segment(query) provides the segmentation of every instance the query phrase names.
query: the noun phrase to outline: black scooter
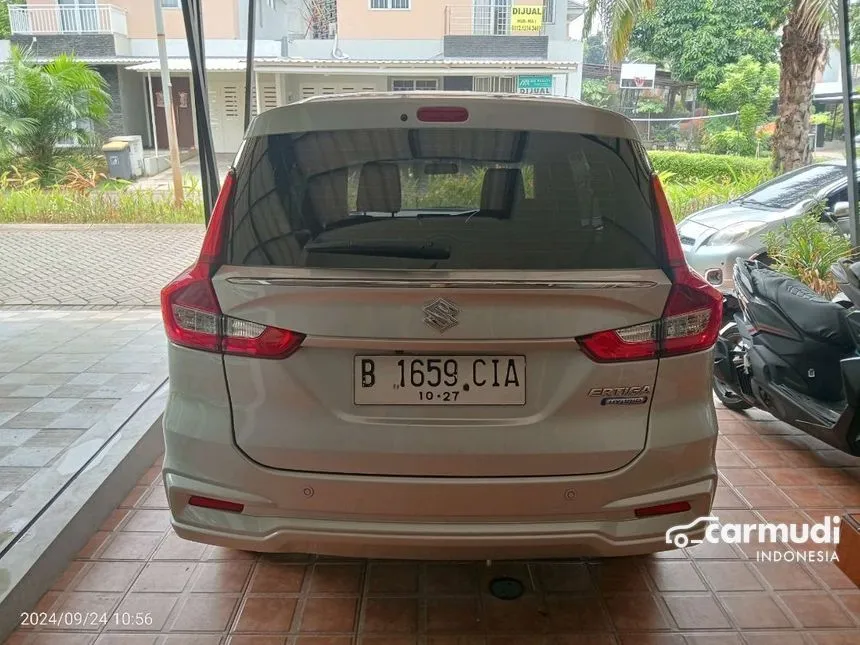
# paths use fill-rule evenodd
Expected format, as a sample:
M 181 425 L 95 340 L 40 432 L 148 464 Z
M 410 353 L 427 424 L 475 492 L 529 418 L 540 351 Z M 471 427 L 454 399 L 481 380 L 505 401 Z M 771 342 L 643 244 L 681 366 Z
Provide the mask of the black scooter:
M 726 407 L 736 411 L 756 407 L 846 453 L 860 457 L 860 288 L 860 263 L 842 260 L 831 267 L 832 274 L 850 302 L 844 305 L 823 298 L 799 281 L 770 269 L 762 261 L 737 259 L 733 272 L 736 295 L 724 297 L 724 324 L 715 347 L 714 392 Z

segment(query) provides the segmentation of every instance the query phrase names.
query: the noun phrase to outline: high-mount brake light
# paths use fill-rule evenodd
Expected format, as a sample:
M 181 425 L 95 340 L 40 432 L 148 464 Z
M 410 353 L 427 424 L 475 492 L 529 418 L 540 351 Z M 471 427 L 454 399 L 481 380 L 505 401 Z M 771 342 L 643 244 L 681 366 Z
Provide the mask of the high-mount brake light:
M 303 335 L 292 331 L 243 320 L 224 315 L 220 308 L 211 279 L 221 262 L 230 206 L 235 188 L 235 175 L 231 171 L 226 178 L 214 207 L 197 262 L 166 286 L 161 291 L 161 309 L 167 337 L 174 344 L 203 351 L 270 359 L 286 358 L 299 349 L 304 339 Z
M 659 229 L 665 261 L 673 283 L 661 319 L 628 327 L 597 332 L 577 339 L 584 352 L 595 362 L 612 362 L 642 360 L 682 355 L 709 349 L 716 342 L 722 318 L 722 295 L 688 267 L 666 197 L 657 175 L 652 178 L 652 190 L 658 213 Z
M 467 121 L 469 117 L 469 113 L 466 108 L 458 107 L 422 107 L 418 109 L 417 114 L 418 121 L 425 122 L 450 123 L 461 123 Z

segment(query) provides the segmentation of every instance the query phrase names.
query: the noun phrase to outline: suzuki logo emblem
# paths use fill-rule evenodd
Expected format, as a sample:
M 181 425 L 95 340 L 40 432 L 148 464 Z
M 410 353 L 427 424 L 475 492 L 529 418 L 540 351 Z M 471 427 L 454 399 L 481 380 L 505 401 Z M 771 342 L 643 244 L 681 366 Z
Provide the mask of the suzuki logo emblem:
M 442 333 L 459 324 L 457 317 L 460 312 L 459 308 L 451 302 L 441 298 L 437 298 L 423 307 L 423 311 L 425 315 L 423 322 L 429 326 Z

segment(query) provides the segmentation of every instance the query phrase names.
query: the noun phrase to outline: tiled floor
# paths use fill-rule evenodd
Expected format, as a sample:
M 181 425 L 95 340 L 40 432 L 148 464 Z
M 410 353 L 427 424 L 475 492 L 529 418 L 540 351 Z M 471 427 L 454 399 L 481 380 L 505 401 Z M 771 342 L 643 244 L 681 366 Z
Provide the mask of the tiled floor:
M 167 378 L 165 361 L 166 347 L 159 313 L 156 309 L 123 311 L 115 309 L 110 311 L 20 311 L 0 310 L 0 551 L 21 532 L 134 412 Z
M 143 644 L 318 645 L 856 645 L 860 642 L 860 593 L 833 563 L 815 564 L 758 562 L 752 549 L 726 545 L 703 545 L 650 557 L 589 561 L 517 563 L 454 563 L 354 561 L 246 554 L 185 542 L 170 532 L 164 493 L 156 465 L 112 515 L 35 609 L 45 612 L 94 612 L 107 615 L 110 624 L 81 625 L 77 631 L 50 627 L 17 631 L 7 642 L 11 645 Z M 723 475 L 714 511 L 725 522 L 760 521 L 805 522 L 860 508 L 860 460 L 849 458 L 759 414 L 760 422 L 719 410 L 722 431 L 717 457 Z M 526 595 L 515 601 L 496 600 L 486 591 L 491 578 L 508 574 L 526 583 Z M 142 625 L 116 625 L 116 620 L 134 622 L 138 613 Z

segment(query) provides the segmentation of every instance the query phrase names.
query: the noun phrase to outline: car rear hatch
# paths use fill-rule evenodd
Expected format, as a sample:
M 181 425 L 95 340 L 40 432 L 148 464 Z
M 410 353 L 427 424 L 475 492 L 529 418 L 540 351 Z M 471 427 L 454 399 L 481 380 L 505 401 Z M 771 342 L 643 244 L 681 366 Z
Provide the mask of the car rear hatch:
M 183 345 L 183 329 L 216 331 L 231 402 L 236 446 L 252 460 L 272 468 L 319 472 L 424 476 L 524 476 L 599 473 L 623 467 L 643 451 L 660 356 L 709 348 L 718 325 L 717 296 L 686 272 L 667 206 L 629 122 L 618 116 L 569 102 L 457 97 L 456 109 L 441 98 L 405 95 L 314 101 L 267 112 L 256 121 L 218 200 L 198 276 L 181 288 L 166 291 L 166 311 L 177 326 L 171 339 Z

